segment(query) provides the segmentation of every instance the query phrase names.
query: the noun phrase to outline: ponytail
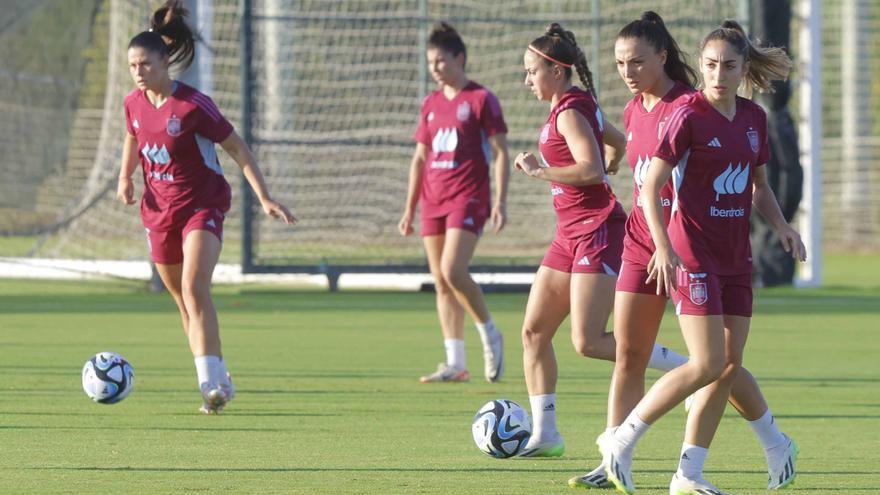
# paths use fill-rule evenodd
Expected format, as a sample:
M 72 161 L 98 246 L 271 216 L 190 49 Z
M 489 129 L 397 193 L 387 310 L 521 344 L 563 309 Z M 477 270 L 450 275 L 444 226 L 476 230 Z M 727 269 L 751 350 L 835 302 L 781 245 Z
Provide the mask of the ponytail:
M 181 0 L 167 0 L 164 5 L 155 11 L 151 17 L 151 27 L 149 31 L 144 31 L 132 38 L 129 44 L 129 48 L 138 47 L 170 57 L 170 65 L 178 65 L 180 70 L 184 70 L 190 66 L 195 56 L 195 43 L 200 38 L 186 22 L 185 19 L 189 13 L 183 6 Z
M 667 29 L 663 20 L 658 14 L 652 11 L 645 11 L 639 19 L 631 22 L 622 28 L 618 34 L 618 39 L 628 39 L 633 38 L 643 40 L 653 47 L 657 53 L 666 50 L 666 61 L 664 65 L 664 70 L 668 77 L 691 87 L 695 86 L 698 79 L 697 72 L 687 63 L 685 55 Z
M 566 30 L 559 23 L 552 23 L 547 28 L 545 34 L 530 43 L 529 49 L 545 59 L 547 65 L 557 64 L 563 67 L 567 78 L 572 78 L 572 66 L 577 71 L 579 78 L 589 92 L 596 98 L 596 94 L 591 73 L 584 53 L 577 44 L 574 34 Z
M 782 47 L 764 47 L 750 41 L 741 25 L 735 21 L 728 19 L 723 22 L 721 26 L 708 34 L 701 44 L 701 53 L 709 41 L 720 40 L 727 42 L 748 62 L 748 70 L 744 77 L 746 93 L 750 95 L 755 88 L 762 92 L 772 92 L 772 81 L 787 79 L 793 63 Z

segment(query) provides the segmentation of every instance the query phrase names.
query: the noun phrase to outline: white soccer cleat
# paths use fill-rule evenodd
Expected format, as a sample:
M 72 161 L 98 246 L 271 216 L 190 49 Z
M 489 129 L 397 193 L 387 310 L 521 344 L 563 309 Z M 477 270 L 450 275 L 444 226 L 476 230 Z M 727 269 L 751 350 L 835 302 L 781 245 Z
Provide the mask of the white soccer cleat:
M 783 434 L 787 441 L 783 454 L 771 460 L 768 457 L 768 467 L 769 475 L 768 490 L 774 490 L 783 489 L 793 484 L 796 476 L 796 466 L 795 464 L 799 451 L 797 444 L 786 435 Z
M 543 440 L 536 437 L 532 436 L 527 444 L 518 455 L 520 457 L 561 457 L 564 453 L 565 449 L 565 445 L 561 436 L 557 433 L 555 438 L 548 440 Z
M 503 343 L 503 337 L 501 333 L 496 330 L 490 338 L 490 342 L 488 346 L 484 347 L 484 373 L 486 381 L 491 383 L 498 382 L 502 377 L 504 370 Z
M 631 470 L 632 460 L 631 456 L 622 455 L 619 443 L 615 440 L 613 435 L 599 435 L 601 436 L 596 440 L 603 458 L 602 465 L 605 469 L 608 479 L 620 493 L 630 495 L 635 493 L 635 486 L 632 477 Z
M 226 375 L 225 380 L 221 381 L 220 386 L 221 390 L 225 393 L 227 398 L 227 402 L 233 400 L 235 396 L 235 387 L 232 380 L 231 376 L 227 371 Z
M 470 375 L 467 369 L 458 369 L 441 362 L 434 373 L 420 377 L 420 383 L 457 382 L 468 382 L 470 378 Z
M 596 488 L 611 488 L 614 486 L 608 479 L 605 470 L 605 466 L 601 464 L 598 467 L 589 472 L 584 475 L 571 478 L 567 481 L 570 488 L 575 488 L 591 489 Z
M 723 492 L 707 481 L 701 478 L 694 480 L 686 478 L 678 473 L 675 473 L 670 484 L 669 495 L 733 495 L 728 493 Z
M 228 402 L 230 400 L 221 387 L 216 388 L 203 390 L 203 404 L 199 409 L 203 414 L 214 415 L 219 414 Z

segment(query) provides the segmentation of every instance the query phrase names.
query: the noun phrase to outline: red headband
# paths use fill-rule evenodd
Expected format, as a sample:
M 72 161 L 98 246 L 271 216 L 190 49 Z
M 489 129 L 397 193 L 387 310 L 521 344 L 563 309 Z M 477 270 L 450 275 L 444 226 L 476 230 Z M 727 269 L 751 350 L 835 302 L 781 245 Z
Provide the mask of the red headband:
M 537 49 L 530 44 L 527 48 L 534 53 L 546 59 L 547 60 L 566 68 L 571 68 L 573 64 L 568 64 L 555 59 Z

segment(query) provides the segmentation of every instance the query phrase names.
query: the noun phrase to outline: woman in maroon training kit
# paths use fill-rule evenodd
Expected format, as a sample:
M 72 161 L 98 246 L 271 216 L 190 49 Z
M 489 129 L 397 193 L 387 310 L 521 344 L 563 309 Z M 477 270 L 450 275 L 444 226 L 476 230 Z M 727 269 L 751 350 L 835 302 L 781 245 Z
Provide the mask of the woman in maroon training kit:
M 234 389 L 222 355 L 217 316 L 210 294 L 211 277 L 221 251 L 223 219 L 230 206 L 231 192 L 214 149 L 217 142 L 241 168 L 266 214 L 292 225 L 297 220 L 286 207 L 271 198 L 253 154 L 207 95 L 169 76 L 171 65 L 188 66 L 193 60 L 196 38 L 184 20 L 187 13 L 178 0 L 167 2 L 152 15 L 152 28 L 133 37 L 128 48 L 129 69 L 137 88 L 125 98 L 126 134 L 116 197 L 125 204 L 134 204 L 134 189 L 131 176 L 140 160 L 144 181 L 141 214 L 152 258 L 162 279 L 178 306 L 194 360 L 203 403 L 200 409 L 205 414 L 216 414 L 234 397 Z
M 626 155 L 633 172 L 633 207 L 627 220 L 621 272 L 617 282 L 614 313 L 614 332 L 617 343 L 617 355 L 608 400 L 608 420 L 603 435 L 610 434 L 620 425 L 644 394 L 645 371 L 651 361 L 657 359 L 655 341 L 668 299 L 665 294 L 657 294 L 656 282 L 649 282 L 648 264 L 655 250 L 644 212 L 640 193 L 651 165 L 651 158 L 672 113 L 695 93 L 696 74 L 687 64 L 678 46 L 658 14 L 648 11 L 621 29 L 615 44 L 615 56 L 619 74 L 634 96 L 626 106 L 623 117 L 627 146 Z M 755 379 L 745 368 L 740 368 L 731 390 L 730 402 L 749 423 L 764 449 L 772 476 L 774 451 L 787 441 L 785 435 L 781 433 Z M 569 485 L 575 487 L 604 487 L 610 485 L 605 473 L 605 466 L 601 464 L 589 473 L 569 479 Z M 668 224 L 674 198 L 673 182 L 669 180 L 660 191 L 664 223 Z
M 722 494 L 702 476 L 706 456 L 741 366 L 752 313 L 751 258 L 749 239 L 749 217 L 752 205 L 774 226 L 783 245 L 796 259 L 805 260 L 806 253 L 798 233 L 785 222 L 767 179 L 764 166 L 769 158 L 766 114 L 757 104 L 736 95 L 740 85 L 768 90 L 771 81 L 786 78 L 791 61 L 780 48 L 760 48 L 751 43 L 737 22 L 727 21 L 706 36 L 701 47 L 700 66 L 705 88 L 687 97 L 671 114 L 653 156 L 641 191 L 645 215 L 656 250 L 648 264 L 649 280 L 656 280 L 657 292 L 671 295 L 691 360 L 660 378 L 613 433 L 599 441 L 607 476 L 622 493 L 636 492 L 630 471 L 635 445 L 653 423 L 695 391 L 694 405 L 690 408 L 679 466 L 670 483 L 670 494 Z M 770 472 L 769 489 L 784 488 L 794 480 L 797 446 L 781 433 L 778 445 L 766 451 Z M 674 199 L 667 231 L 662 212 L 661 192 L 670 178 L 674 178 Z
M 520 455 L 530 457 L 554 457 L 564 454 L 564 443 L 556 424 L 556 396 L 557 366 L 552 340 L 563 320 L 571 315 L 571 339 L 575 350 L 583 356 L 613 361 L 615 354 L 615 340 L 606 325 L 613 304 L 615 282 L 620 266 L 626 216 L 606 180 L 605 145 L 618 156 L 623 156 L 624 136 L 608 123 L 594 98 L 590 70 L 573 34 L 554 23 L 549 26 L 545 34 L 532 41 L 524 55 L 525 83 L 539 100 L 550 103 L 550 113 L 541 131 L 538 144 L 544 167 L 532 153 L 520 153 L 516 159 L 516 167 L 529 176 L 549 182 L 557 219 L 556 236 L 541 263 L 530 292 L 523 325 L 524 369 L 532 414 L 534 431 L 528 444 Z M 574 67 L 586 90 L 571 84 Z
M 500 381 L 504 368 L 502 335 L 496 327 L 479 286 L 469 274 L 469 265 L 486 221 L 491 218 L 495 233 L 500 232 L 506 222 L 505 203 L 509 173 L 509 161 L 506 140 L 507 130 L 498 99 L 488 89 L 468 79 L 465 69 L 467 58 L 466 47 L 458 32 L 447 23 L 439 23 L 430 34 L 426 56 L 430 73 L 439 87 L 424 99 L 415 136 L 416 145 L 410 167 L 409 185 L 404 212 L 398 224 L 399 233 L 410 236 L 416 207 L 420 203 L 420 229 L 431 273 L 435 281 L 437 308 L 447 359 L 440 363 L 436 371 L 420 378 L 421 383 L 450 382 L 466 382 L 471 377 L 466 365 L 464 345 L 464 313 L 470 314 L 481 337 L 484 359 L 484 378 L 489 382 Z M 494 202 L 490 197 L 489 162 L 494 166 L 496 187 Z

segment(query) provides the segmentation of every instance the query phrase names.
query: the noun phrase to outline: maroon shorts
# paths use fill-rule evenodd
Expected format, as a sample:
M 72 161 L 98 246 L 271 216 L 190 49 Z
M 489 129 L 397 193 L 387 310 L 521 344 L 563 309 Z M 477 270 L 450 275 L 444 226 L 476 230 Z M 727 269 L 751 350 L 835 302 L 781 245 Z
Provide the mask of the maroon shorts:
M 609 222 L 605 221 L 601 226 L 591 233 L 576 239 L 567 239 L 557 235 L 551 244 L 540 265 L 556 270 L 571 273 L 601 273 L 617 276 L 620 271 L 624 232 L 624 222 Z
M 676 272 L 678 288 L 671 296 L 678 315 L 706 316 L 711 315 L 730 315 L 748 317 L 752 317 L 752 297 L 751 274 L 726 276 L 709 273 L 702 273 L 688 272 L 678 269 Z
M 646 265 L 636 263 L 624 260 L 621 264 L 620 272 L 616 284 L 616 291 L 643 294 L 656 295 L 656 281 L 646 282 L 649 275 Z
M 163 232 L 159 232 L 146 229 L 148 246 L 152 262 L 169 265 L 183 263 L 183 241 L 192 230 L 203 230 L 211 232 L 222 242 L 222 235 L 224 216 L 223 212 L 214 208 L 198 209 L 187 221 L 183 228 Z
M 489 205 L 478 200 L 472 200 L 453 209 L 443 216 L 432 216 L 430 212 L 421 212 L 420 221 L 420 235 L 424 237 L 445 234 L 446 230 L 454 228 L 465 230 L 480 236 L 490 213 Z

